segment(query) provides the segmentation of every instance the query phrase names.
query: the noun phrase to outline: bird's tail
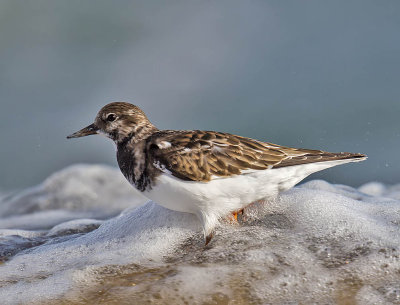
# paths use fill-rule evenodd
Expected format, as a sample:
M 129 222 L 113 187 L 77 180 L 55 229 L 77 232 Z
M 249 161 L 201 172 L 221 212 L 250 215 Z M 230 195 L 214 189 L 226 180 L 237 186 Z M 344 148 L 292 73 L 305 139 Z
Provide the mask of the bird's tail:
M 367 156 L 365 154 L 357 153 L 341 152 L 337 153 L 325 152 L 320 152 L 317 154 L 307 154 L 300 156 L 293 157 L 289 159 L 285 160 L 279 164 L 275 165 L 274 168 L 289 166 L 306 164 L 311 163 L 325 162 L 332 161 L 338 161 L 337 163 L 359 162 L 367 159 Z

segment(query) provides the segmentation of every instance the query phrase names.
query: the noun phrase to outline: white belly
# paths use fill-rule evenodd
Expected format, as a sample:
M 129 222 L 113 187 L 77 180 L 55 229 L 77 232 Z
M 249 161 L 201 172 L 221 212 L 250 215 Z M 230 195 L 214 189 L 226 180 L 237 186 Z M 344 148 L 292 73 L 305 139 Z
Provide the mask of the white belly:
M 280 192 L 289 189 L 312 173 L 318 171 L 340 164 L 350 162 L 350 160 L 333 161 L 321 162 L 273 169 L 261 170 L 253 170 L 243 174 L 225 178 L 217 177 L 208 182 L 184 181 L 177 178 L 169 174 L 163 174 L 158 177 L 155 184 L 151 190 L 144 193 L 145 196 L 157 203 L 169 209 L 197 214 L 204 212 L 208 214 L 217 214 L 221 216 L 230 212 L 240 209 L 253 202 L 262 199 L 274 197 Z

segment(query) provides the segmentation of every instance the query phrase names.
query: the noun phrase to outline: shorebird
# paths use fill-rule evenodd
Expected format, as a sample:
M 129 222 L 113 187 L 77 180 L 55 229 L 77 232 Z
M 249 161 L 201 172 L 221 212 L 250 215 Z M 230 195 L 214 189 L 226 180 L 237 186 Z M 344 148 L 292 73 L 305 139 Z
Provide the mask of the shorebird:
M 66 138 L 75 138 L 98 134 L 102 134 L 113 140 L 117 148 L 117 160 L 121 171 L 128 181 L 148 198 L 168 209 L 196 214 L 202 225 L 206 246 L 212 238 L 214 229 L 220 219 L 231 214 L 235 215 L 253 202 L 275 198 L 279 193 L 292 187 L 312 173 L 344 163 L 366 160 L 365 154 L 344 152 L 334 153 L 318 150 L 304 149 L 287 147 L 227 133 L 211 131 L 191 130 L 158 130 L 139 107 L 125 102 L 114 102 L 104 106 L 98 113 L 93 123 Z

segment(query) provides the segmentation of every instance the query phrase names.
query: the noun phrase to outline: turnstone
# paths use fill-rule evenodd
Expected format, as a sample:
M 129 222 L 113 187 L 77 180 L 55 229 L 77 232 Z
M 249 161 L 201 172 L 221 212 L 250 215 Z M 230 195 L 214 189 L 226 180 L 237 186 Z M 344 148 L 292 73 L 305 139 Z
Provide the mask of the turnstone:
M 137 106 L 124 102 L 113 102 L 103 107 L 96 116 L 94 123 L 72 134 L 66 138 L 74 138 L 97 134 L 103 134 L 113 140 L 117 147 L 117 160 L 121 171 L 128 181 L 148 198 L 169 209 L 196 214 L 201 222 L 203 228 L 206 244 L 211 240 L 214 229 L 220 218 L 241 210 L 248 205 L 256 201 L 275 198 L 279 192 L 289 189 L 312 173 L 341 164 L 365 160 L 366 156 L 362 154 L 342 152 L 334 153 L 317 150 L 291 148 L 222 132 L 193 130 L 178 131 L 174 130 L 159 130 L 150 122 L 144 112 Z

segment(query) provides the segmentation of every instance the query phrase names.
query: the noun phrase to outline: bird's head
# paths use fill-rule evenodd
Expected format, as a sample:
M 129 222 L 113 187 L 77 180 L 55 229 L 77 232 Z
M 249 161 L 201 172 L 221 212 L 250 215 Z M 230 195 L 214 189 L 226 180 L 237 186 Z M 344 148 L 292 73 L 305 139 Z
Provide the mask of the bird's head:
M 73 138 L 82 137 L 95 134 L 102 134 L 112 139 L 117 144 L 131 138 L 136 142 L 143 139 L 156 130 L 156 129 L 148 119 L 143 111 L 138 107 L 132 104 L 124 102 L 114 102 L 104 106 L 98 113 L 94 121 L 94 123 L 66 137 L 69 138 Z

